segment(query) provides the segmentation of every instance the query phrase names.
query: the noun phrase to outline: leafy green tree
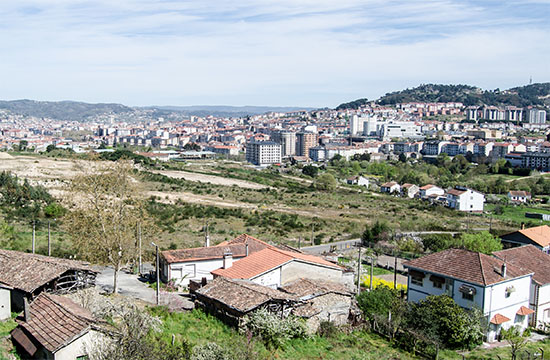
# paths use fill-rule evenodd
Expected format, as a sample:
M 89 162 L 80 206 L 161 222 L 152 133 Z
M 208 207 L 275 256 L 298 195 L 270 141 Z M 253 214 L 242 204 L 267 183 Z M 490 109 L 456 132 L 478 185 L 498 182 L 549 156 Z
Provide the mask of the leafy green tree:
M 322 174 L 315 180 L 314 185 L 316 189 L 329 192 L 335 190 L 337 186 L 337 182 L 333 175 L 332 175 L 328 173 L 323 173 L 325 174 Z
M 399 161 L 403 163 L 407 162 L 407 157 L 404 153 L 400 153 L 399 156 Z
M 319 171 L 319 168 L 316 166 L 311 165 L 307 165 L 303 167 L 302 172 L 305 175 L 309 176 L 313 178 L 316 177 Z
M 367 226 L 365 230 L 362 235 L 362 241 L 365 245 L 372 242 L 377 242 L 383 239 L 389 230 L 387 223 L 383 222 L 377 220 L 371 227 Z
M 387 317 L 389 312 L 395 307 L 399 306 L 398 302 L 404 301 L 400 297 L 399 291 L 390 288 L 386 286 L 379 286 L 370 291 L 362 291 L 357 297 L 358 306 L 362 310 L 364 318 L 370 321 L 374 320 L 376 315 Z
M 419 302 L 412 304 L 411 309 L 407 314 L 407 326 L 414 330 L 419 331 L 429 338 L 436 340 L 444 346 L 453 349 L 462 348 L 466 348 L 470 349 L 482 343 L 483 335 L 482 317 L 479 310 L 475 309 L 468 311 L 456 304 L 453 299 L 446 295 L 430 296 Z
M 469 250 L 482 253 L 489 254 L 502 249 L 502 244 L 500 240 L 487 231 L 483 231 L 478 233 L 465 233 L 460 236 L 460 242 L 462 243 L 463 247 Z

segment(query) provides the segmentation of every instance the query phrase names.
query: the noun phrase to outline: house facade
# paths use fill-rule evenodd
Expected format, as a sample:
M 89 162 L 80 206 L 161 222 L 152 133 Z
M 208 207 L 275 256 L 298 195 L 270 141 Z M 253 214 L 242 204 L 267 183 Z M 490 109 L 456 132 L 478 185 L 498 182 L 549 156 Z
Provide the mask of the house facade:
M 403 184 L 401 188 L 401 193 L 403 197 L 414 198 L 419 191 L 419 187 L 417 185 L 413 184 L 405 183 L 407 184 Z
M 446 192 L 441 188 L 437 186 L 430 184 L 429 184 L 419 188 L 419 196 L 424 199 L 427 198 L 432 197 L 443 196 Z
M 11 291 L 11 287 L 9 287 L 0 283 L 0 321 L 11 318 L 11 301 L 10 297 Z
M 459 211 L 470 212 L 482 212 L 484 208 L 485 196 L 481 193 L 471 189 L 462 188 L 450 189 L 452 190 L 447 191 L 447 206 L 451 208 Z
M 381 185 L 380 187 L 380 191 L 384 193 L 388 193 L 390 194 L 395 193 L 399 193 L 400 191 L 400 185 L 397 183 L 393 181 L 392 182 L 388 182 Z
M 546 253 L 550 253 L 550 227 L 546 225 L 539 226 L 530 228 L 523 228 L 520 230 L 503 235 L 500 237 L 503 244 L 505 248 L 522 246 L 523 245 L 532 245 L 542 251 Z
M 431 295 L 449 295 L 457 304 L 466 309 L 480 308 L 488 324 L 487 339 L 490 343 L 497 339 L 501 329 L 518 326 L 524 329 L 528 326 L 528 316 L 534 312 L 529 307 L 532 272 L 507 263 L 495 257 L 462 249 L 451 249 L 432 254 L 403 263 L 404 267 L 408 269 L 408 302 L 418 302 Z
M 362 176 L 353 176 L 347 179 L 347 184 L 363 186 L 367 188 L 369 187 L 369 179 Z
M 535 312 L 529 316 L 529 322 L 531 326 L 536 327 L 546 323 L 550 323 L 550 255 L 541 251 L 532 245 L 524 245 L 524 246 L 512 248 L 495 252 L 494 255 L 510 264 L 512 264 L 523 269 L 534 273 L 531 284 L 530 297 L 530 309 Z
M 531 200 L 531 193 L 526 191 L 509 191 L 507 195 L 509 201 L 516 203 L 526 203 Z
M 180 286 L 187 286 L 191 280 L 200 281 L 204 278 L 211 281 L 213 278 L 212 271 L 232 265 L 231 263 L 270 246 L 269 244 L 245 234 L 243 234 L 232 240 L 223 242 L 215 246 L 208 246 L 196 248 L 162 251 L 160 258 L 161 280 L 165 282 L 171 281 Z
M 276 289 L 298 279 L 303 278 L 314 280 L 332 281 L 338 283 L 343 283 L 351 287 L 353 283 L 353 273 L 347 273 L 344 268 L 316 256 L 282 250 L 274 247 L 269 247 L 233 263 L 228 267 L 222 268 L 212 271 L 214 278 L 221 277 L 232 279 L 242 279 L 249 280 L 257 284 L 262 285 Z

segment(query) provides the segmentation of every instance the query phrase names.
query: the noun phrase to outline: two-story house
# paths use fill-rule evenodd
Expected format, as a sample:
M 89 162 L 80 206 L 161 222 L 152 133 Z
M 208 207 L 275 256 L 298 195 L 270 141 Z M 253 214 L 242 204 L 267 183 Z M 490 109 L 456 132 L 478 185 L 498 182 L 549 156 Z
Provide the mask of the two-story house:
M 525 328 L 529 325 L 527 316 L 534 312 L 529 307 L 529 297 L 533 272 L 508 263 L 496 257 L 463 249 L 449 249 L 441 252 L 432 254 L 406 262 L 402 265 L 408 269 L 408 302 L 418 302 L 431 295 L 448 295 L 459 305 L 467 309 L 480 308 L 488 324 L 488 330 L 486 335 L 488 342 L 495 341 L 502 328 L 508 328 L 515 325 Z
M 501 240 L 505 248 L 514 247 L 525 245 L 532 245 L 546 253 L 550 253 L 550 227 L 546 225 L 524 228 L 523 224 L 521 230 L 502 235 Z
M 414 184 L 407 183 L 401 186 L 401 194 L 403 197 L 414 198 L 419 191 L 419 187 L 418 186 Z
M 530 294 L 530 307 L 534 312 L 529 321 L 531 326 L 536 326 L 550 322 L 550 255 L 541 251 L 532 245 L 524 245 L 526 246 L 517 247 L 494 252 L 494 255 L 510 264 L 534 273 L 532 280 Z
M 380 191 L 386 193 L 399 193 L 401 189 L 399 184 L 396 182 L 393 181 L 382 184 L 380 187 Z
M 482 212 L 484 208 L 485 196 L 481 193 L 474 190 L 460 187 L 461 188 L 457 188 L 447 191 L 447 207 L 460 211 L 471 212 Z
M 419 196 L 423 199 L 440 196 L 444 195 L 445 191 L 441 188 L 432 184 L 427 184 L 427 185 L 420 187 L 418 192 Z

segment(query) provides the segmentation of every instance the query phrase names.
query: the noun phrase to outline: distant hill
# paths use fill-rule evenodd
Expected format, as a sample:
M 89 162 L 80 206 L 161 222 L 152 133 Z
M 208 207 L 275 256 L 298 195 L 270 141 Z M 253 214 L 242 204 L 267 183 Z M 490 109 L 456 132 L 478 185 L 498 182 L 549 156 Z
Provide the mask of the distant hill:
M 362 98 L 346 103 L 341 104 L 335 108 L 338 110 L 353 109 L 355 110 L 359 108 L 363 105 L 369 104 L 369 100 L 366 98 Z
M 108 114 L 117 114 L 129 112 L 133 112 L 132 108 L 119 104 L 91 104 L 82 102 L 68 101 L 51 102 L 47 101 L 21 100 L 15 100 L 13 101 L 0 101 L 0 109 L 5 109 L 10 111 L 15 114 L 29 116 L 49 118 L 70 121 L 84 121 L 94 116 Z
M 532 106 L 550 106 L 550 83 L 538 83 L 525 86 L 517 87 L 506 90 L 483 90 L 479 88 L 467 85 L 456 85 L 424 84 L 414 88 L 388 93 L 377 100 L 376 102 L 381 105 L 392 105 L 397 103 L 418 102 L 460 102 L 466 105 L 489 105 L 502 106 L 511 105 L 521 107 Z M 353 109 L 354 104 L 363 100 L 363 98 L 352 102 L 339 105 L 336 109 Z
M 107 104 L 101 103 L 95 104 L 72 101 L 61 101 L 57 102 L 49 101 L 38 101 L 26 100 L 0 101 L 0 109 L 5 109 L 17 115 L 32 116 L 40 118 L 48 118 L 67 121 L 87 121 L 97 116 L 115 114 L 126 114 L 131 117 L 132 113 L 139 109 L 119 104 Z M 248 106 L 152 106 L 141 108 L 142 109 L 154 110 L 153 116 L 164 116 L 171 112 L 180 112 L 185 115 L 206 116 L 210 115 L 224 117 L 237 117 L 251 115 L 263 114 L 269 112 L 287 112 L 299 110 L 312 110 L 312 108 L 290 107 Z
M 282 112 L 282 113 L 300 110 L 313 110 L 313 108 L 301 107 L 281 107 L 259 106 L 206 106 L 208 105 L 201 106 L 197 105 L 195 106 L 152 106 L 148 108 L 163 110 L 176 111 L 190 115 L 201 116 L 207 116 L 209 115 L 227 117 L 239 117 L 243 116 L 264 114 L 270 112 Z

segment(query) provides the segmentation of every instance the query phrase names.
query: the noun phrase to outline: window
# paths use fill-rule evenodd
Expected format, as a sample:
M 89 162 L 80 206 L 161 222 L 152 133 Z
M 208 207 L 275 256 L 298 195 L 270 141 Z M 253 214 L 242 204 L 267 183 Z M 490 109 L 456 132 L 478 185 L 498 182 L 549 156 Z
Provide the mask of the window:
M 438 282 L 434 281 L 433 283 L 433 287 L 435 288 L 442 289 L 442 287 L 443 287 L 441 282 Z
M 473 301 L 474 299 L 474 294 L 464 293 L 463 291 L 462 296 L 462 298 L 469 301 Z
M 89 358 L 89 356 L 87 355 L 80 355 L 82 356 L 78 356 L 77 355 L 76 360 L 88 360 Z
M 419 277 L 412 277 L 411 275 L 411 283 L 415 285 L 422 286 L 423 286 L 423 279 Z

